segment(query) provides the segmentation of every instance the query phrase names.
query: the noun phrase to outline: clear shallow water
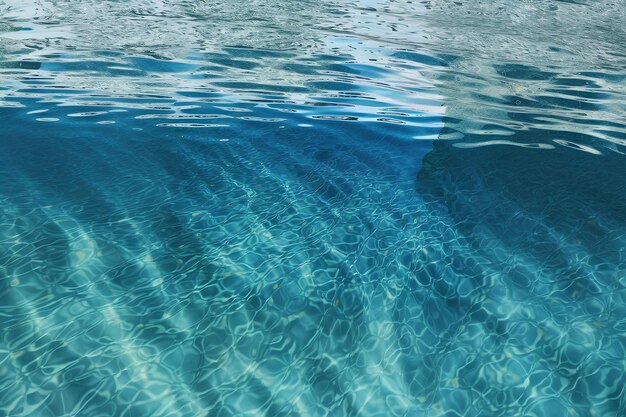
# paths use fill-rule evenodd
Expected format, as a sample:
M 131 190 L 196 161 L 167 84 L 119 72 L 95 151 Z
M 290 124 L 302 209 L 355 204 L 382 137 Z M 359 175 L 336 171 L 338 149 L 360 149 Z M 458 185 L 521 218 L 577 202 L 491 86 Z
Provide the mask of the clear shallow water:
M 319 416 L 612 416 L 625 414 L 626 318 L 626 158 L 624 2 L 442 2 L 250 2 L 134 2 L 5 2 L 1 9 L 0 256 L 0 415 L 13 416 Z

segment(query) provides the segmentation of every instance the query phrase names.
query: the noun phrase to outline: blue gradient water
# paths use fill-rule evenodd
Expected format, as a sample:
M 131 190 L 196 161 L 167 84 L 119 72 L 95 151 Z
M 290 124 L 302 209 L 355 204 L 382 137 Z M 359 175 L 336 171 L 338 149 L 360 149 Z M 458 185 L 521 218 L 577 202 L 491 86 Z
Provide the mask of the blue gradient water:
M 150 0 L 110 1 L 0 1 L 0 416 L 469 416 L 620 416 L 626 414 L 626 15 L 625 2 L 522 1 L 477 2 L 309 1 L 222 2 Z

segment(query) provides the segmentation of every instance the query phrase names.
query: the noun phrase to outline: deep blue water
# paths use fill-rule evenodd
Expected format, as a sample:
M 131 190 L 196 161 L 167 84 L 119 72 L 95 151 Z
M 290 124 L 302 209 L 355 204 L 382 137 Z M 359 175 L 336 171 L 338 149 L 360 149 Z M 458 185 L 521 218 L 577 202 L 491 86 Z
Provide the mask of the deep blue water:
M 110 1 L 0 1 L 0 416 L 180 416 L 203 416 L 610 417 L 626 415 L 626 41 L 626 3 L 573 1 L 413 2 L 401 0 L 224 2 L 151 0 Z

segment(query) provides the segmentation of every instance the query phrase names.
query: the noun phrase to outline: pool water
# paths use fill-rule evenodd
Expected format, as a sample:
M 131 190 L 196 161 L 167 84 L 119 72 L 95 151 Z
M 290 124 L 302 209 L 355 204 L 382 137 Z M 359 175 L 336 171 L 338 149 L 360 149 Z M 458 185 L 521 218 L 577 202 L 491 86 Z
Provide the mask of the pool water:
M 464 2 L 359 0 L 213 2 L 160 0 L 99 1 L 27 0 L 0 2 L 0 416 L 203 416 L 404 416 L 409 417 L 626 416 L 626 28 L 626 2 L 469 0 Z

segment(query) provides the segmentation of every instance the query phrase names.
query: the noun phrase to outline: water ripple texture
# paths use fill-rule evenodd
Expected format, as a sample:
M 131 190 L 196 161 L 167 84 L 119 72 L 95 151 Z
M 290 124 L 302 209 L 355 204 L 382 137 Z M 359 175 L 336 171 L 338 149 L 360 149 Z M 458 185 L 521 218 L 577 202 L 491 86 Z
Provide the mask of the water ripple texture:
M 626 5 L 625 1 L 498 0 L 493 2 L 428 0 L 268 1 L 107 0 L 0 0 L 0 413 L 0 417 L 140 417 L 347 416 L 462 417 L 612 417 L 626 415 Z

